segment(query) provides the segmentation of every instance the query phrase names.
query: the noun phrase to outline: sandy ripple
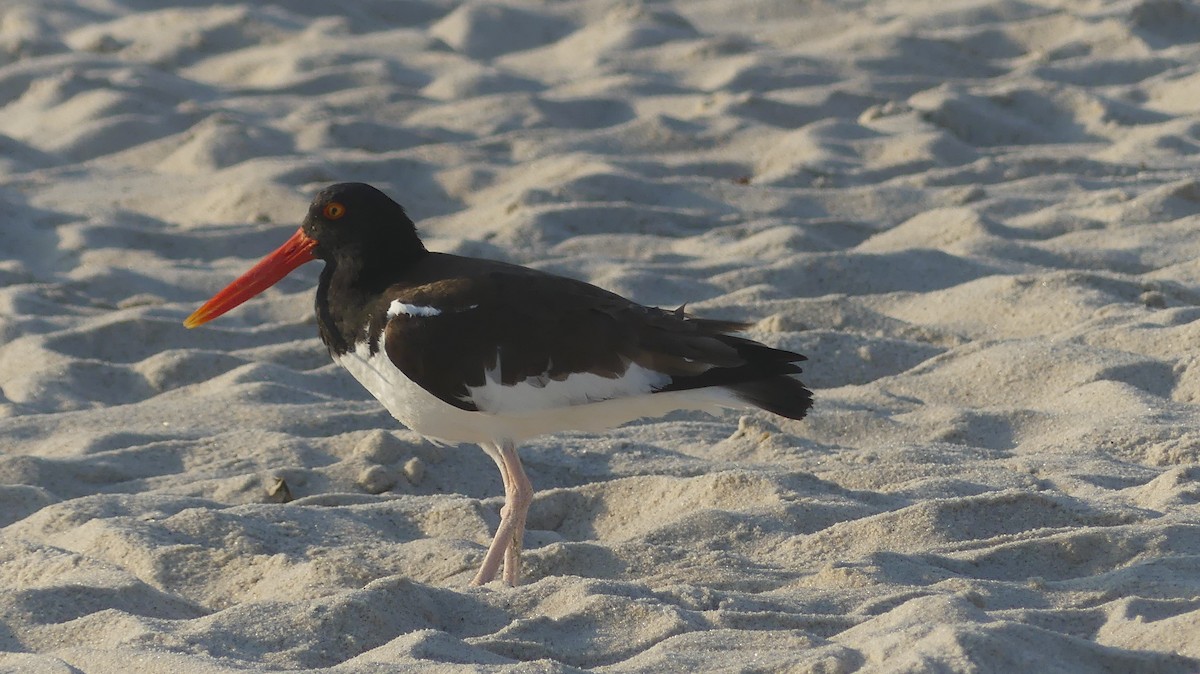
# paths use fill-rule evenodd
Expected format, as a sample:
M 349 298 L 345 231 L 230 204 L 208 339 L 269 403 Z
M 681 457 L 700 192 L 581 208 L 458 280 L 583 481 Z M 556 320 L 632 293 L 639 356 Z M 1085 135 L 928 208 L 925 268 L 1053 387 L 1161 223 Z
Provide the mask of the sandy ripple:
M 1198 207 L 1200 9 L 1176 0 L 1110 3 L 970 2 L 787 3 L 781 2 L 398 2 L 245 4 L 70 1 L 7 3 L 0 18 L 0 538 L 0 668 L 13 671 L 549 671 L 1195 671 L 1200 668 L 1200 364 L 1194 354 L 1200 302 Z M 530 514 L 526 587 L 465 589 L 497 519 L 499 476 L 476 448 L 433 447 L 397 425 L 322 353 L 310 308 L 316 269 L 306 269 L 210 328 L 186 332 L 179 323 L 195 305 L 288 235 L 317 187 L 344 180 L 370 181 L 399 198 L 437 249 L 511 260 L 586 279 L 650 303 L 754 322 L 752 337 L 805 352 L 819 403 L 808 421 L 678 415 L 596 436 L 566 432 L 522 449 L 538 494 Z M 267 494 L 283 477 L 295 501 Z

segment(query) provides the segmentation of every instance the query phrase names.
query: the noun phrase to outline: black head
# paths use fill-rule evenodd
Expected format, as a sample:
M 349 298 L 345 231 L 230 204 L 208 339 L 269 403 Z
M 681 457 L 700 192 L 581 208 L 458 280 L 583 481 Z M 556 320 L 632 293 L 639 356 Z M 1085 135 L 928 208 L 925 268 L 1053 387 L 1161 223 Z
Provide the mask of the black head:
M 396 262 L 421 256 L 426 250 L 415 232 L 415 226 L 401 206 L 375 187 L 364 183 L 337 183 L 322 190 L 314 197 L 302 225 L 303 232 L 318 243 L 313 250 L 314 257 L 327 260 L 342 255 L 350 255 L 360 259 L 385 256 Z
M 426 252 L 415 231 L 415 226 L 400 206 L 374 187 L 359 183 L 343 183 L 330 186 L 317 194 L 301 227 L 282 245 L 212 298 L 184 321 L 187 328 L 195 327 L 221 315 L 271 286 L 302 264 L 318 259 L 327 261 L 321 276 L 317 300 L 322 332 L 331 348 L 349 348 L 341 331 L 330 333 L 328 326 L 330 287 L 338 285 L 336 292 L 347 296 L 338 298 L 351 306 L 347 311 L 352 313 L 365 311 L 362 293 L 387 286 L 405 266 L 421 258 Z M 341 283 L 333 283 L 334 275 L 340 275 Z M 342 322 L 334 321 L 339 329 Z

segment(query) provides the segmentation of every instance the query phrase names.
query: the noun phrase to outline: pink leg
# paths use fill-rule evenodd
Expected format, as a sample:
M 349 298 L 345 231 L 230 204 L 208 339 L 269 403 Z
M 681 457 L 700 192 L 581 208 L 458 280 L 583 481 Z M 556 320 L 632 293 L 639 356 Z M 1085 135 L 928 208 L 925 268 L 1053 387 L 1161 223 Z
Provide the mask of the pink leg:
M 503 578 L 508 585 L 517 585 L 520 575 L 520 558 L 527 515 L 533 496 L 533 487 L 525 473 L 513 442 L 505 441 L 500 444 L 486 444 L 481 446 L 488 455 L 492 457 L 500 469 L 505 491 L 505 503 L 500 512 L 501 517 L 500 524 L 478 572 L 470 585 L 482 585 L 492 581 L 503 562 Z

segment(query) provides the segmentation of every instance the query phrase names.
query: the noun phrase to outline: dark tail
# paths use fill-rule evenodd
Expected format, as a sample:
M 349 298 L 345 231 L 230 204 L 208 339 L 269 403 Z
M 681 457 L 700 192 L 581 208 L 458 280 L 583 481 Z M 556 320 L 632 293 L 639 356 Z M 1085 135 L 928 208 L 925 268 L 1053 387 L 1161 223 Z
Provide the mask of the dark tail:
M 812 393 L 800 380 L 787 376 L 774 376 L 769 378 L 729 385 L 725 387 L 734 393 L 739 399 L 769 412 L 792 419 L 803 419 L 813 403 Z
M 741 401 L 778 415 L 793 419 L 802 419 L 811 407 L 813 395 L 800 380 L 790 377 L 802 373 L 799 363 L 806 360 L 805 356 L 791 351 L 775 348 L 729 333 L 748 329 L 749 325 L 744 323 L 700 318 L 688 315 L 681 306 L 676 312 L 653 311 L 638 338 L 640 350 L 635 358 L 643 366 L 670 376 L 669 382 L 657 390 L 663 392 L 712 387 L 719 387 L 731 392 Z

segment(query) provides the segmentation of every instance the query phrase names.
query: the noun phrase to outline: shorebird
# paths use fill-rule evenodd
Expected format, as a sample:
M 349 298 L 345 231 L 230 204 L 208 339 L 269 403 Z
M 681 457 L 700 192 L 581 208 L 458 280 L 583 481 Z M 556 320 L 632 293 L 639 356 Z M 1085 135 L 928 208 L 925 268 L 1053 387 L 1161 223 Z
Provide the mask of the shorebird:
M 497 463 L 506 493 L 500 523 L 472 584 L 489 584 L 503 565 L 502 580 L 513 586 L 519 581 L 522 541 L 533 490 L 517 452 L 517 444 L 532 437 L 564 430 L 600 431 L 640 418 L 660 416 L 677 409 L 717 410 L 756 407 L 792 419 L 802 419 L 812 405 L 812 393 L 797 379 L 804 356 L 731 334 L 749 327 L 743 323 L 694 317 L 684 311 L 647 307 L 582 281 L 497 261 L 427 251 L 403 207 L 374 187 L 361 183 L 340 183 L 318 192 L 296 234 L 190 315 L 183 323 L 191 329 L 219 316 L 261 292 L 307 261 L 324 260 L 314 301 L 320 335 L 334 360 L 346 369 L 405 426 L 427 438 L 446 443 L 476 443 Z

